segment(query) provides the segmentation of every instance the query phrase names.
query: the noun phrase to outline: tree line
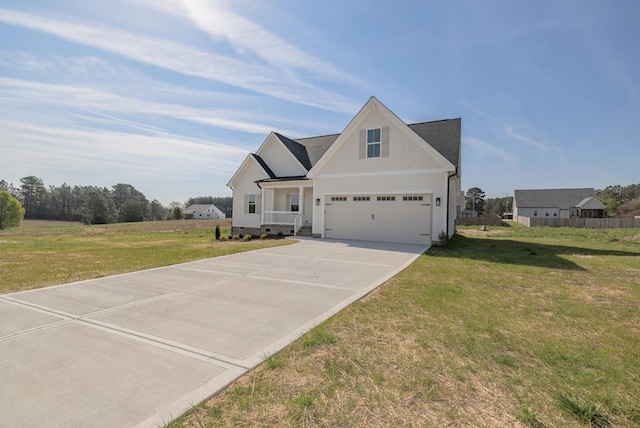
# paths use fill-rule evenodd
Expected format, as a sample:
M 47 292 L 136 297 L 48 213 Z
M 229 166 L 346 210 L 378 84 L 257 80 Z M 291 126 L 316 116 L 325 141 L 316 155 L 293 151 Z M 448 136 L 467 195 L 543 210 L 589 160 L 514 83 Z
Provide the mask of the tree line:
M 102 224 L 120 222 L 133 222 L 162 220 L 170 218 L 178 219 L 183 217 L 179 214 L 183 204 L 174 201 L 169 209 L 156 200 L 149 201 L 144 194 L 129 184 L 119 183 L 110 187 L 70 185 L 65 183 L 60 186 L 45 186 L 43 180 L 35 176 L 28 176 L 20 179 L 20 184 L 16 187 L 4 180 L 0 180 L 0 191 L 5 191 L 14 196 L 23 206 L 25 219 L 77 221 L 87 224 Z M 198 197 L 189 199 L 184 206 L 188 206 L 197 203 L 207 204 L 211 203 L 215 204 L 224 212 L 231 216 L 231 198 Z

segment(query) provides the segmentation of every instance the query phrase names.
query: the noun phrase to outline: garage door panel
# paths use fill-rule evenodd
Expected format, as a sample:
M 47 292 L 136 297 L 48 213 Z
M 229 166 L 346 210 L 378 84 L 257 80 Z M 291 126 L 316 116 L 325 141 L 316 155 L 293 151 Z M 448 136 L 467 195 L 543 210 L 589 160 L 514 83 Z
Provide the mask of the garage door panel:
M 391 197 L 387 195 L 365 195 L 327 196 L 325 203 L 325 236 L 329 238 L 367 240 L 389 242 L 418 243 L 430 244 L 431 239 L 430 235 L 431 223 L 431 196 L 427 194 L 420 195 L 409 195 L 410 200 L 404 200 L 403 195 L 396 195 Z

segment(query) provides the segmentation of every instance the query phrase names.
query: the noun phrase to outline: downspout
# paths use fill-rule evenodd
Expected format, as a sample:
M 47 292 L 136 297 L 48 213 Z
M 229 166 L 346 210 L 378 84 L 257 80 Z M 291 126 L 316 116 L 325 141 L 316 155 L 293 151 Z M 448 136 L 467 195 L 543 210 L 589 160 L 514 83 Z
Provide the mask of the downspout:
M 447 177 L 447 202 L 446 217 L 447 235 L 449 234 L 450 218 L 450 178 L 457 175 L 458 167 L 456 166 L 455 172 Z M 457 194 L 456 197 L 457 199 Z

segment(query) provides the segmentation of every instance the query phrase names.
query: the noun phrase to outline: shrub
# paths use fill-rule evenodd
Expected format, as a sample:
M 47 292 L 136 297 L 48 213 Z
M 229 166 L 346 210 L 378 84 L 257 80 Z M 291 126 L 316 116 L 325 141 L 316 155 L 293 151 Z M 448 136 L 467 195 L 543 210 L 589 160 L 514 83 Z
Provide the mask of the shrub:
M 240 239 L 240 235 L 238 234 L 234 234 L 236 235 L 232 235 L 231 239 L 234 240 L 238 240 Z
M 450 239 L 448 235 L 445 231 L 441 231 L 439 235 L 438 234 L 439 246 L 442 246 L 440 247 L 445 248 L 449 247 L 449 239 Z
M 216 240 L 220 240 L 221 235 L 220 228 L 218 224 L 216 224 L 215 231 L 215 238 Z
M 265 240 L 269 238 L 269 235 L 266 233 L 264 233 L 260 235 L 260 238 L 263 240 Z
M 0 191 L 0 230 L 7 228 L 20 226 L 25 214 L 25 210 L 20 202 L 8 192 L 4 191 Z
M 246 242 L 247 241 L 251 240 L 252 238 L 251 234 L 245 234 L 242 239 L 242 240 Z
M 226 236 L 222 236 L 221 238 L 220 236 L 220 241 L 227 241 L 228 239 L 228 237 Z

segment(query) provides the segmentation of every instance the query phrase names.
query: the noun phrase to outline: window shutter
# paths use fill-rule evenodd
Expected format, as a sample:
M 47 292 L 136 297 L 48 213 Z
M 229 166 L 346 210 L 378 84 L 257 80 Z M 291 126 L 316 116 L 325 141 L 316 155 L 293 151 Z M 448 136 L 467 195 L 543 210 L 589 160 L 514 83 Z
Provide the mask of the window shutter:
M 250 195 L 246 194 L 244 196 L 244 214 L 248 214 L 248 204 L 249 196 Z
M 261 194 L 256 194 L 256 198 L 255 207 L 256 205 L 255 213 L 257 214 L 261 212 Z
M 366 149 L 367 151 L 366 142 L 366 130 L 360 130 L 359 135 L 359 158 L 362 159 L 366 158 Z
M 389 139 L 390 129 L 387 125 L 386 127 L 382 127 L 381 132 L 381 157 L 388 157 L 389 155 L 389 149 L 390 143 Z

